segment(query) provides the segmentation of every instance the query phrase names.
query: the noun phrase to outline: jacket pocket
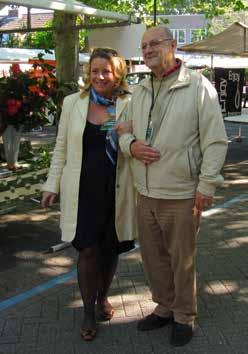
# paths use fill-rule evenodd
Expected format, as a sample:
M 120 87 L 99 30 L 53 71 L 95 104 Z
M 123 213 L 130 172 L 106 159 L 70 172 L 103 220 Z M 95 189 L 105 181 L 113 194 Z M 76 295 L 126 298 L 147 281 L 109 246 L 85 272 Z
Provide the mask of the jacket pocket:
M 202 158 L 199 146 L 197 145 L 194 146 L 189 148 L 188 148 L 187 152 L 188 154 L 188 158 L 190 170 L 191 177 L 194 178 L 198 177 L 198 176 L 200 172 L 200 168 L 202 160 Z
M 183 150 L 177 151 L 175 154 L 174 162 L 173 163 L 172 172 L 175 176 L 180 177 L 186 178 L 187 179 L 191 179 L 192 177 L 190 163 L 188 150 L 184 149 Z

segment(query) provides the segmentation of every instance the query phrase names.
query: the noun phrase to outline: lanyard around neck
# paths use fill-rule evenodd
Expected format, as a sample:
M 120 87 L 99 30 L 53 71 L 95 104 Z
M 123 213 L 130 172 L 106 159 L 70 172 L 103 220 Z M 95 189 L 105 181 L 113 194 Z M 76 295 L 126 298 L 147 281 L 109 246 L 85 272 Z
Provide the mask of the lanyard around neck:
M 149 111 L 149 122 L 151 119 L 151 115 L 156 102 L 162 85 L 163 79 L 163 78 L 161 79 L 160 84 L 158 90 L 155 97 L 155 94 L 153 78 L 153 75 L 151 75 L 151 79 L 152 93 L 152 100 L 151 105 Z
M 151 77 L 152 93 L 152 100 L 151 105 L 149 110 L 148 121 L 146 132 L 146 139 L 150 144 L 153 134 L 153 129 L 152 116 L 152 112 L 159 94 L 162 85 L 163 79 L 163 78 L 161 79 L 159 87 L 155 97 L 153 78 L 153 74 Z

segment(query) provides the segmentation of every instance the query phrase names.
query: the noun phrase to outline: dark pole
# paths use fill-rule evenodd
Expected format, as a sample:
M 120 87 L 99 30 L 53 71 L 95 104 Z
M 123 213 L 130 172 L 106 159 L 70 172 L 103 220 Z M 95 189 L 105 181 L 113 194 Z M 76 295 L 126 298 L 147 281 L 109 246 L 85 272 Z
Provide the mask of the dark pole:
M 154 0 L 154 18 L 153 25 L 156 26 L 157 18 L 157 4 L 156 0 Z
M 27 28 L 30 29 L 31 27 L 31 16 L 30 7 L 27 7 Z

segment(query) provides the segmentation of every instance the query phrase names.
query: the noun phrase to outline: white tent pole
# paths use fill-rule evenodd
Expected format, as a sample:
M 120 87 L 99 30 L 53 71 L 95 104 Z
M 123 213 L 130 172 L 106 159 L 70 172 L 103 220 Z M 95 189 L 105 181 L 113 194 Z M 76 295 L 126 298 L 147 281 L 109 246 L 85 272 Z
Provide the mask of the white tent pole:
M 0 3 L 4 3 L 7 5 L 11 5 L 28 6 L 32 8 L 36 8 L 54 10 L 77 14 L 84 14 L 90 16 L 104 18 L 112 19 L 122 21 L 128 21 L 136 23 L 138 22 L 137 16 L 131 16 L 123 14 L 120 14 L 113 12 L 96 9 L 85 5 L 82 3 L 76 1 L 60 0 L 0 0 Z

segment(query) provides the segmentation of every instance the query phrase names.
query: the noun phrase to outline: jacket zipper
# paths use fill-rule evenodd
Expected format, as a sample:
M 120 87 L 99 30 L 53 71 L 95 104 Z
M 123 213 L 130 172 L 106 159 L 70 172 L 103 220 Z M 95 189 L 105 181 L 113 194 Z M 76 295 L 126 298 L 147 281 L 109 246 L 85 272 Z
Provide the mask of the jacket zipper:
M 149 194 L 148 179 L 148 166 L 147 164 L 145 168 L 146 168 L 145 174 L 146 184 L 147 195 L 148 194 Z

